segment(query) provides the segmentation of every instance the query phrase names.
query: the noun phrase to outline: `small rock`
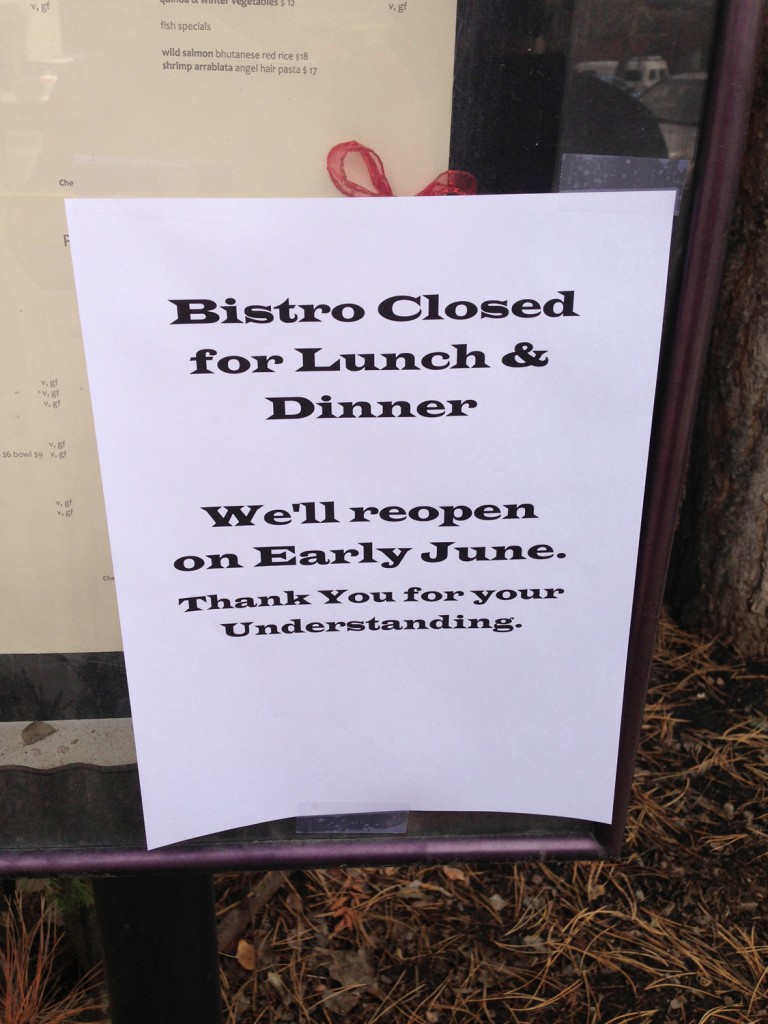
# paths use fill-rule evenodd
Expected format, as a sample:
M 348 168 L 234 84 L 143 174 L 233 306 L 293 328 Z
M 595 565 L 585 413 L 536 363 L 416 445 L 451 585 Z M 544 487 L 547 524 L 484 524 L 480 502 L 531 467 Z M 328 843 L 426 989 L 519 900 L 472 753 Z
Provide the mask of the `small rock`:
M 43 721 L 33 721 L 26 726 L 22 731 L 21 736 L 22 740 L 25 745 L 31 745 L 57 732 L 56 728 Z

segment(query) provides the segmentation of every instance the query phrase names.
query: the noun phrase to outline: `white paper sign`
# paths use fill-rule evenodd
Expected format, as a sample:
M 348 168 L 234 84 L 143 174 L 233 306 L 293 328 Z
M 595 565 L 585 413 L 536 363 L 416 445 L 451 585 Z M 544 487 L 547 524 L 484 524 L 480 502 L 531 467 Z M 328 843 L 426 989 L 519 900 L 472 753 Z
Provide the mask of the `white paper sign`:
M 359 200 L 69 200 L 68 216 L 112 544 L 149 847 L 297 813 L 303 805 L 534 813 L 611 820 L 627 643 L 674 197 L 673 192 Z

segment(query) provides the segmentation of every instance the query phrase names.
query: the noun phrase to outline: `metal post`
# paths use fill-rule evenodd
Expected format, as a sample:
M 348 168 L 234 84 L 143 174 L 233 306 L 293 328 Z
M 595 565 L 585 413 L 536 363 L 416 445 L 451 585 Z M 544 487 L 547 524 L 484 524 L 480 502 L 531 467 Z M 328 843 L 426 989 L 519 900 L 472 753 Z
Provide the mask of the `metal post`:
M 101 937 L 112 1024 L 221 1024 L 223 1018 L 218 973 L 212 875 L 179 873 L 99 877 L 93 879 L 97 916 Z

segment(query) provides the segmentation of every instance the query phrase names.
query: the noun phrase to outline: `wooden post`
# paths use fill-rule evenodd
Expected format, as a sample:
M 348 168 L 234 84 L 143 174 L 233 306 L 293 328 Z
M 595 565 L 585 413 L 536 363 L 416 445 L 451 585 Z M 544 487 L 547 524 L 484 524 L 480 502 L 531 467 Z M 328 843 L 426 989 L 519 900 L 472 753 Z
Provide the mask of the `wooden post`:
M 118 876 L 93 878 L 98 922 L 101 936 L 112 1024 L 222 1024 L 222 1011 L 218 971 L 212 875 L 179 873 Z

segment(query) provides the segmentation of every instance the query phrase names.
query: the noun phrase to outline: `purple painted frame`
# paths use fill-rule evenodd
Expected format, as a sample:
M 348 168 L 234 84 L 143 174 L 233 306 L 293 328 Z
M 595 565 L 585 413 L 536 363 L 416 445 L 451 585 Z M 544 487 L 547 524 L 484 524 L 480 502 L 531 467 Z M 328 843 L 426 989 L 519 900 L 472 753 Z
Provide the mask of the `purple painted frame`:
M 741 169 L 766 7 L 764 0 L 723 0 L 698 163 L 686 254 L 668 364 L 657 385 L 656 405 L 631 629 L 613 824 L 595 830 L 610 856 L 619 856 L 654 644 L 673 535 L 721 279 L 730 222 Z
M 19 875 L 187 870 L 198 871 L 307 867 L 343 863 L 390 863 L 414 861 L 537 859 L 591 859 L 619 856 L 653 650 L 675 520 L 718 291 L 729 224 L 739 176 L 764 17 L 765 0 L 722 0 L 707 115 L 701 145 L 683 276 L 667 364 L 659 381 L 628 658 L 613 824 L 595 824 L 591 834 L 454 837 L 398 837 L 267 841 L 205 847 L 187 846 L 148 851 L 141 849 L 98 849 L 0 852 L 0 873 Z

